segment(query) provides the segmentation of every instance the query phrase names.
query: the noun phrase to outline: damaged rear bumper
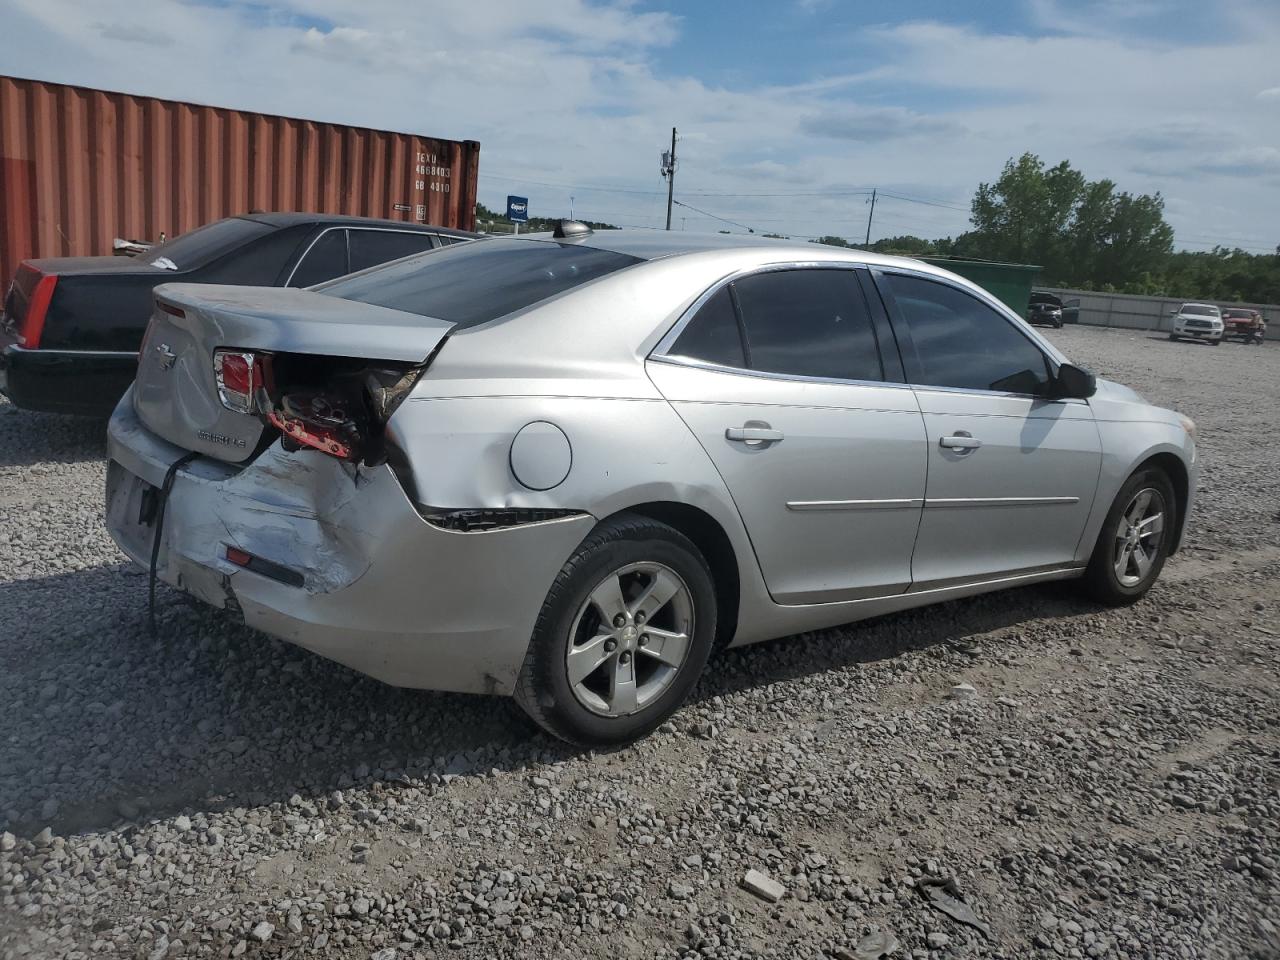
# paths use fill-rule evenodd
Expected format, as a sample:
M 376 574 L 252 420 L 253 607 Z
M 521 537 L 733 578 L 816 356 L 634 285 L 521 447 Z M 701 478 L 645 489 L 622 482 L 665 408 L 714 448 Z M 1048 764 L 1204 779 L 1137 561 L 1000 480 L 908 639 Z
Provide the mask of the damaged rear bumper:
M 243 469 L 202 457 L 177 474 L 166 509 L 157 573 L 161 580 L 215 606 L 238 609 L 246 624 L 397 686 L 483 693 L 511 693 L 539 611 L 558 571 L 596 521 L 585 514 L 481 532 L 460 532 L 433 526 L 421 517 L 388 467 L 362 468 L 310 451 L 287 453 L 276 443 Z M 110 533 L 127 556 L 145 567 L 149 561 L 153 528 L 139 520 L 144 490 L 161 485 L 166 468 L 186 452 L 149 432 L 137 417 L 127 394 L 110 420 L 106 515 Z M 226 560 L 228 546 L 301 575 L 302 586 L 294 586 Z

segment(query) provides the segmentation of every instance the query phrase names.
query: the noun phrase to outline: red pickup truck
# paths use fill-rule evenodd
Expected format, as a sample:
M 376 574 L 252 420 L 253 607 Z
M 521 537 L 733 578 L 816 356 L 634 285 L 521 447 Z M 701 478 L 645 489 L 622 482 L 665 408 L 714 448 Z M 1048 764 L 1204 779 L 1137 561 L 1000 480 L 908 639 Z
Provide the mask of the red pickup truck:
M 1237 338 L 1246 343 L 1262 343 L 1265 335 L 1266 321 L 1258 311 L 1246 308 L 1226 308 L 1221 312 L 1224 327 L 1223 339 Z

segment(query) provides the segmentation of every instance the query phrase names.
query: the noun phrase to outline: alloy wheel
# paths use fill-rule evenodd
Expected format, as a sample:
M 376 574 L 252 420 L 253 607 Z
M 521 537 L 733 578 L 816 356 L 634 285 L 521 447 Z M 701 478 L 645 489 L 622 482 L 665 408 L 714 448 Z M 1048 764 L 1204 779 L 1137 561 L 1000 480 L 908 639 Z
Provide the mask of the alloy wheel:
M 1137 492 L 1122 513 L 1117 528 L 1113 558 L 1113 565 L 1117 579 L 1124 587 L 1133 587 L 1147 578 L 1162 548 L 1166 509 L 1165 500 L 1160 491 L 1146 486 Z
M 681 577 L 667 565 L 655 562 L 631 563 L 610 573 L 594 587 L 574 617 L 566 657 L 567 680 L 578 703 L 595 714 L 611 717 L 625 716 L 646 708 L 671 685 L 686 660 L 694 634 L 694 604 L 691 592 Z

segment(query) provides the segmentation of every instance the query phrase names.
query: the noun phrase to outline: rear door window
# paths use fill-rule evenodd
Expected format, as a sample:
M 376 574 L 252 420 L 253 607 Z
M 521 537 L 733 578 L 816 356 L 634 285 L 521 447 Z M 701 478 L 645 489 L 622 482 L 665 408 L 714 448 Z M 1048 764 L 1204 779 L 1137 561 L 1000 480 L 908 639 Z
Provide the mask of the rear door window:
M 164 269 L 184 271 L 202 266 L 252 241 L 273 232 L 275 228 L 251 219 L 235 217 L 210 223 L 150 248 L 140 259 Z
M 571 243 L 513 239 L 480 241 L 450 246 L 430 256 L 397 261 L 325 284 L 317 292 L 444 320 L 464 328 L 502 317 L 639 262 L 639 258 Z
M 870 314 L 853 269 L 801 269 L 761 273 L 740 279 L 733 284 L 741 313 L 750 368 L 784 375 L 874 381 L 885 379 Z
M 432 234 L 403 231 L 388 231 L 365 229 L 354 229 L 349 232 L 350 272 L 354 272 L 404 257 L 433 249 L 433 238 Z
M 909 376 L 915 384 L 977 390 L 1032 394 L 1042 393 L 1049 381 L 1049 370 L 1045 354 L 1004 316 L 967 292 L 941 282 L 900 274 L 885 274 L 897 308 L 908 329 L 916 353 Z
M 342 229 L 331 229 L 324 232 L 309 248 L 296 268 L 288 285 L 292 287 L 304 287 L 330 280 L 351 272 L 348 266 L 347 231 Z
M 668 352 L 669 356 L 679 357 L 728 367 L 743 368 L 747 366 L 742 338 L 729 287 L 725 286 L 708 299 L 690 321 Z

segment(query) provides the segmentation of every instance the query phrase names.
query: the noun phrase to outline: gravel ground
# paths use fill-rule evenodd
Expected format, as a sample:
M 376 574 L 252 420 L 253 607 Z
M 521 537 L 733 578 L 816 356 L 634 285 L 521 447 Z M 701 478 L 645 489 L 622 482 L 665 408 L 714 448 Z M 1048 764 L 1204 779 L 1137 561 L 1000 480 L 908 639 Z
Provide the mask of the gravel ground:
M 1280 449 L 1275 444 L 1280 348 L 1173 344 L 1146 334 L 1071 328 L 1050 333 L 1072 357 L 1196 418 L 1201 429 L 1202 493 L 1189 542 L 1145 601 L 1118 611 L 1088 605 L 1063 583 L 982 597 L 726 653 L 714 659 L 692 703 L 645 743 L 611 752 L 575 752 L 534 732 L 505 701 L 391 689 L 163 593 L 162 645 L 146 636 L 146 578 L 125 565 L 102 528 L 103 425 L 0 409 L 0 957 L 324 956 L 384 960 L 441 953 L 462 957 L 857 957 L 1034 957 L 1280 957 L 1280 740 L 1277 657 L 1280 652 Z M 742 888 L 748 869 L 782 885 L 776 904 Z M 966 925 L 925 897 L 949 891 L 971 910 Z

